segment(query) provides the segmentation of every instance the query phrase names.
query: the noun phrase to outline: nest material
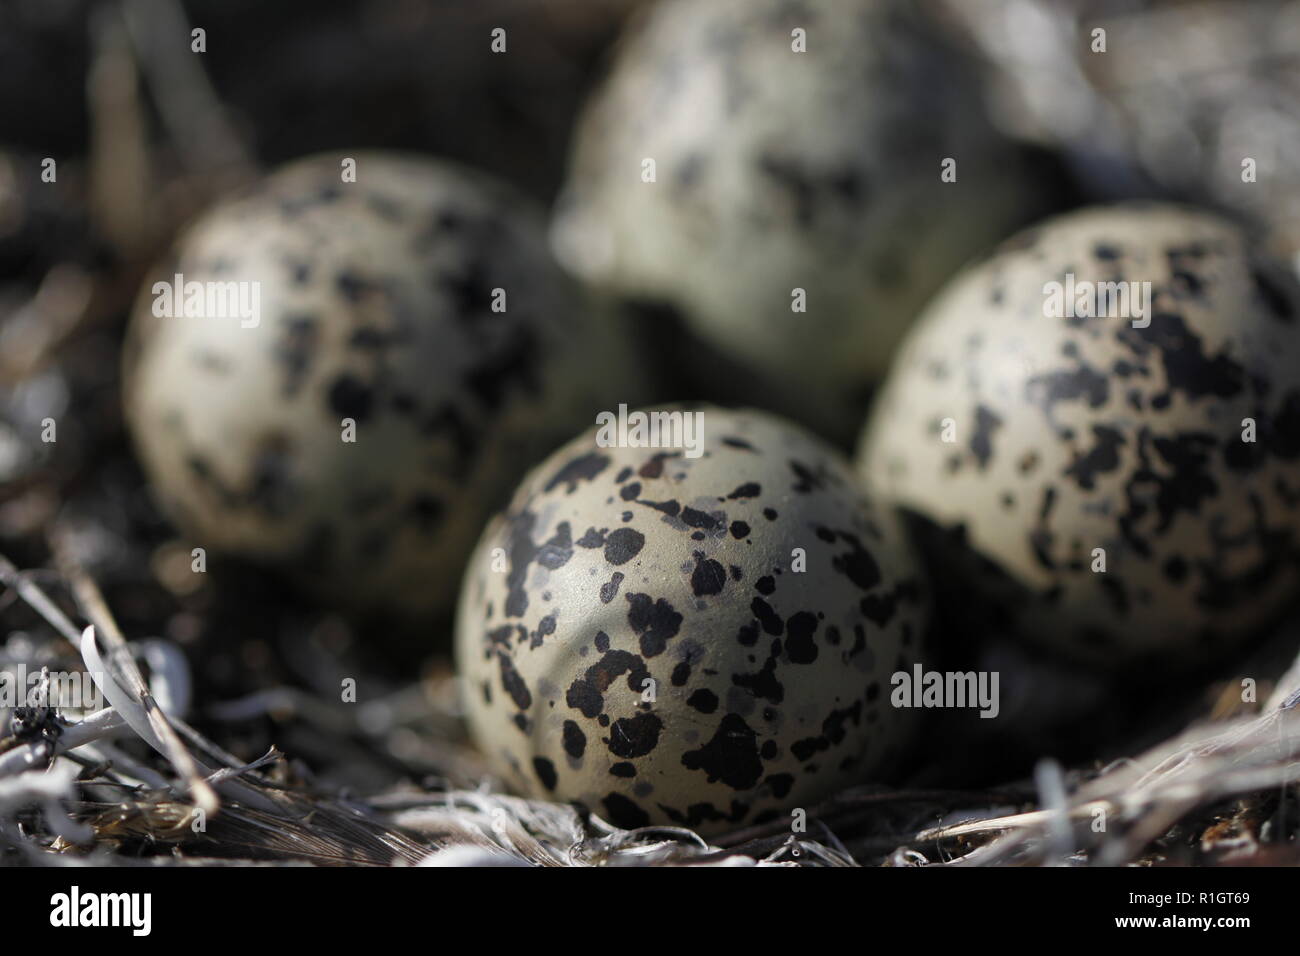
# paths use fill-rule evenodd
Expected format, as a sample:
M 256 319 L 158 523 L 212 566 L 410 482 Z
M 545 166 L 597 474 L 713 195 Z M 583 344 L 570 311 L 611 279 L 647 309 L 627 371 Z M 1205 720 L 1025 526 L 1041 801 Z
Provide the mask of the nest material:
M 217 727 L 274 712 L 282 724 L 311 730 L 318 748 L 347 758 L 361 743 L 393 756 L 410 753 L 405 782 L 362 796 L 305 779 L 277 749 L 245 765 L 178 716 L 188 706 L 183 656 L 142 652 L 120 636 L 94 582 L 79 568 L 67 535 L 55 542 L 66 590 L 90 625 L 81 633 L 44 587 L 0 557 L 0 580 L 42 616 L 50 637 L 75 647 L 87 672 L 100 672 L 111 706 L 78 716 L 58 713 L 39 682 L 15 734 L 0 744 L 0 857 L 11 863 L 54 864 L 82 861 L 129 864 L 648 866 L 652 865 L 949 865 L 1299 862 L 1295 840 L 1300 820 L 1294 785 L 1300 778 L 1300 661 L 1278 683 L 1271 698 L 1251 715 L 1201 722 L 1154 748 L 1097 770 L 1065 773 L 1052 761 L 1040 762 L 1034 781 L 988 790 L 854 788 L 843 792 L 798 819 L 782 819 L 708 840 L 685 828 L 619 829 L 572 806 L 509 796 L 485 782 L 477 789 L 459 788 L 455 782 L 486 778 L 466 753 L 411 751 L 402 740 L 416 730 L 407 718 L 422 711 L 445 730 L 458 726 L 449 675 L 422 688 L 398 688 L 359 719 L 354 705 L 332 705 L 299 691 L 266 692 L 215 709 Z M 50 658 L 50 648 L 26 633 L 4 646 L 4 666 L 13 668 L 15 650 L 25 650 L 29 669 Z M 147 681 L 136 659 L 148 663 Z

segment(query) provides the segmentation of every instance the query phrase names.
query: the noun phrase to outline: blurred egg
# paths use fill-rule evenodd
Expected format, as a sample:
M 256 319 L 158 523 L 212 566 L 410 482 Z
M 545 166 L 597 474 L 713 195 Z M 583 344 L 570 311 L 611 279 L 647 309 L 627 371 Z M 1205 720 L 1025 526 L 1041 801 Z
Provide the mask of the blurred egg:
M 566 187 L 560 196 L 552 234 L 560 259 L 598 288 L 628 299 L 669 303 L 705 342 L 756 376 L 748 400 L 792 410 L 827 436 L 856 428 L 869 382 L 882 373 L 900 336 L 925 301 L 955 269 L 1026 221 L 1037 202 L 1033 182 L 1008 144 L 986 122 L 971 66 L 939 41 L 916 8 L 888 0 L 670 0 L 648 9 L 623 40 L 609 74 L 579 123 Z
M 913 518 L 939 581 L 969 624 L 977 607 L 991 608 L 995 625 L 1078 658 L 1112 666 L 1149 656 L 1168 666 L 1196 663 L 1239 643 L 1279 614 L 1300 584 L 1300 290 L 1284 268 L 1258 255 L 1237 226 L 1213 214 L 1168 204 L 1134 203 L 1078 211 L 1026 231 L 950 282 L 908 336 L 862 437 L 858 467 L 880 492 Z
M 491 508 L 498 507 L 528 465 L 611 403 L 635 394 L 636 368 L 616 329 L 593 318 L 580 294 L 552 261 L 538 216 L 512 191 L 461 167 L 408 155 L 355 154 L 356 181 L 345 181 L 346 161 L 322 155 L 293 163 L 207 212 L 180 237 L 169 261 L 150 272 L 132 318 L 124 366 L 126 416 L 144 468 L 161 502 L 194 546 L 276 567 L 335 603 L 417 614 L 449 608 L 465 559 Z

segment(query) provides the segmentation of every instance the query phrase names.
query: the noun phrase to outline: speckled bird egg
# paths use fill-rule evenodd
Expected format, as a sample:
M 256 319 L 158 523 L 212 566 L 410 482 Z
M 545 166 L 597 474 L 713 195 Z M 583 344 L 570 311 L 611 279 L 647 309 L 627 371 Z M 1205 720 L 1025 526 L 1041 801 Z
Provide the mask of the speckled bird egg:
M 507 508 L 485 531 L 465 577 L 456 627 L 456 653 L 470 729 L 496 772 L 518 792 L 578 803 L 621 827 L 678 823 L 709 832 L 773 817 L 878 772 L 907 740 L 908 712 L 890 707 L 891 673 L 912 665 L 924 624 L 923 590 L 897 520 L 871 503 L 838 453 L 797 427 L 762 412 L 700 408 L 703 440 L 696 449 L 607 446 L 593 430 L 568 444 L 531 472 Z
M 582 117 L 551 234 L 560 259 L 599 288 L 631 299 L 669 303 L 708 343 L 769 379 L 783 403 L 798 405 L 823 434 L 836 416 L 850 416 L 849 433 L 860 425 L 860 393 L 884 368 L 907 323 L 955 269 L 1029 220 L 1034 187 L 1007 143 L 987 124 L 972 73 L 958 52 L 944 47 L 914 5 L 886 0 L 670 0 L 651 6 L 625 36 L 608 78 Z M 948 159 L 956 181 L 943 180 Z
M 1196 663 L 1248 636 L 1278 614 L 1300 583 L 1300 291 L 1283 269 L 1260 257 L 1237 227 L 1214 215 L 1176 206 L 1143 203 L 1089 209 L 1051 220 L 1007 242 L 995 255 L 954 279 L 911 332 L 863 434 L 859 467 L 884 494 L 914 517 L 945 586 L 965 586 L 973 596 L 989 597 L 1002 626 L 1074 656 L 1110 666 L 1157 654 L 1165 665 Z
M 529 463 L 557 446 L 611 400 L 622 400 L 635 378 L 613 330 L 592 319 L 578 293 L 551 259 L 539 218 L 510 190 L 458 166 L 412 156 L 361 152 L 351 182 L 343 158 L 323 155 L 295 162 L 207 212 L 178 241 L 171 259 L 150 271 L 132 318 L 124 369 L 126 415 L 145 471 L 162 503 L 194 545 L 283 568 L 332 601 L 417 615 L 452 606 L 463 564 L 486 518 L 503 503 Z M 208 295 L 226 289 L 225 303 Z M 198 289 L 194 308 L 184 303 Z

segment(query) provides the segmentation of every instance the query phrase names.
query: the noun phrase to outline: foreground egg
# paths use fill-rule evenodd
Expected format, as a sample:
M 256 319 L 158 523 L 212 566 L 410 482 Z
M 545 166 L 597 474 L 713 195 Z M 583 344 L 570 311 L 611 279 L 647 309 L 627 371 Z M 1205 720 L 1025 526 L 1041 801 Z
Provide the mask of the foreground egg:
M 884 368 L 905 326 L 950 273 L 1032 216 L 1033 182 L 985 119 L 970 66 L 941 43 L 913 5 L 887 0 L 672 0 L 651 7 L 624 40 L 606 81 L 578 124 L 569 176 L 557 207 L 552 237 L 564 262 L 599 288 L 632 300 L 672 305 L 707 344 L 773 384 L 761 401 L 795 408 L 823 434 L 859 426 L 861 392 Z
M 696 411 L 702 430 L 697 456 L 689 448 L 605 447 L 598 429 L 571 442 L 530 473 L 506 511 L 488 526 L 469 565 L 458 611 L 456 653 L 470 729 L 496 771 L 518 792 L 580 803 L 616 825 L 680 824 L 714 832 L 808 805 L 881 769 L 906 741 L 907 714 L 890 706 L 891 673 L 912 666 L 925 618 L 916 570 L 895 519 L 865 498 L 841 456 L 806 432 L 764 413 L 707 408 Z
M 1154 654 L 1166 665 L 1192 664 L 1241 641 L 1276 616 L 1300 586 L 1300 290 L 1286 272 L 1255 253 L 1238 227 L 1212 214 L 1161 204 L 1130 204 L 1075 212 L 1026 232 L 951 282 L 908 337 L 862 437 L 860 467 L 883 495 L 909 512 L 946 587 L 967 591 L 966 621 L 977 604 L 992 612 L 997 625 L 1081 659 L 1114 666 Z
M 166 509 L 196 546 L 284 569 L 333 602 L 416 614 L 451 607 L 465 557 L 490 512 L 503 502 L 529 462 L 569 437 L 596 409 L 625 396 L 631 379 L 612 331 L 590 320 L 576 291 L 549 257 L 539 221 L 514 193 L 462 168 L 412 156 L 356 153 L 356 181 L 344 181 L 341 157 L 322 156 L 296 162 L 206 213 L 179 240 L 171 260 L 151 271 L 133 315 L 124 368 L 126 417 L 148 477 Z M 608 393 L 616 375 L 624 392 Z

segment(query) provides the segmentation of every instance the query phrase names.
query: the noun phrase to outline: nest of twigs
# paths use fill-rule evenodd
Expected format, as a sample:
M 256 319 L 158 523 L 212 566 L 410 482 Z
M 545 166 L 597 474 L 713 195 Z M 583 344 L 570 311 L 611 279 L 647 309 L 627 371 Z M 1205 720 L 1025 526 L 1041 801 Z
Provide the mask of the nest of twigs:
M 1282 677 L 1267 700 L 1239 715 L 1216 719 L 1208 713 L 1182 733 L 1127 758 L 1065 772 L 1052 760 L 1038 763 L 1032 779 L 984 789 L 859 787 L 808 810 L 804 826 L 785 819 L 707 839 L 681 827 L 622 830 L 568 805 L 516 798 L 496 788 L 464 746 L 451 676 L 436 671 L 404 686 L 371 674 L 355 677 L 360 687 L 385 689 L 362 704 L 336 702 L 301 687 L 269 686 L 238 699 L 199 703 L 185 653 L 169 640 L 127 641 L 97 587 L 78 560 L 78 537 L 61 529 L 54 536 L 55 572 L 24 572 L 0 557 L 0 581 L 28 607 L 31 626 L 12 632 L 0 651 L 0 671 L 35 674 L 28 706 L 9 712 L 12 734 L 0 744 L 0 860 L 13 864 L 98 863 L 172 865 L 253 863 L 287 865 L 939 865 L 1188 863 L 1295 863 L 1300 816 L 1294 785 L 1300 774 L 1300 665 Z M 65 713 L 54 706 L 50 673 L 80 667 L 98 676 L 107 707 Z M 316 674 L 325 688 L 353 669 L 346 652 L 333 655 L 328 634 L 316 633 L 291 649 L 303 671 Z M 263 734 L 295 741 L 284 753 L 274 746 L 249 763 L 229 753 Z M 347 785 L 350 778 L 389 782 L 359 790 Z M 191 710 L 202 714 L 206 735 L 186 720 Z

